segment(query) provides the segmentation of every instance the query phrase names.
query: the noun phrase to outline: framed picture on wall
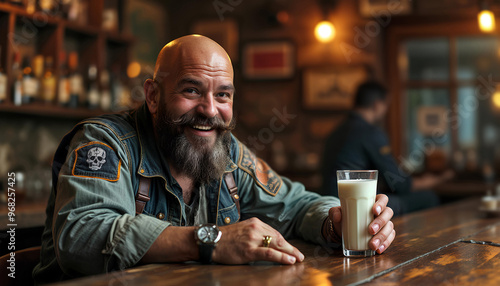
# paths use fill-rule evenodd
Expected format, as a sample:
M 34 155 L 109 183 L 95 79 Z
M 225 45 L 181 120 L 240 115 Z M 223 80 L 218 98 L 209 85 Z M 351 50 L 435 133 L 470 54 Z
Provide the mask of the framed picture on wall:
M 347 66 L 345 67 L 328 67 L 308 68 L 303 71 L 303 93 L 302 100 L 304 108 L 310 110 L 347 110 L 351 109 L 353 105 L 354 95 L 359 84 L 366 80 L 368 76 L 368 72 L 364 66 Z
M 233 62 L 238 62 L 238 43 L 239 39 L 238 28 L 236 21 L 232 19 L 228 19 L 221 21 L 218 19 L 208 19 L 206 20 L 200 20 L 195 22 L 191 27 L 191 33 L 203 35 L 210 38 L 220 44 L 226 51 L 230 57 Z
M 242 55 L 243 67 L 243 74 L 246 79 L 257 80 L 286 79 L 292 78 L 295 72 L 295 48 L 291 41 L 282 40 L 284 41 L 255 42 L 249 43 L 244 46 Z
M 424 136 L 440 136 L 443 134 L 447 133 L 448 126 L 447 109 L 445 106 L 423 106 L 418 108 L 417 113 L 417 127 L 419 132 Z

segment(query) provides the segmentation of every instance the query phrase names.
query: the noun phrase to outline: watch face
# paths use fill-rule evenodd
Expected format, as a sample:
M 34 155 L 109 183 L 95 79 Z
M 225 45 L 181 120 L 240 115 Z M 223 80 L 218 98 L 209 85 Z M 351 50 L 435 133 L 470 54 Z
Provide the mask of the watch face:
M 219 232 L 216 228 L 208 226 L 205 226 L 198 229 L 197 235 L 199 239 L 202 243 L 213 243 L 217 242 L 219 236 Z

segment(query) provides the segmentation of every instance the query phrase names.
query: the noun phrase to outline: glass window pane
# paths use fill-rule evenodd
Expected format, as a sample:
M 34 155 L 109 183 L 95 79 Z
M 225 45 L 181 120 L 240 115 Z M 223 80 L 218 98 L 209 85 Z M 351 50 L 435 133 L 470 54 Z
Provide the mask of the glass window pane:
M 486 75 L 492 75 L 494 78 L 500 76 L 499 55 L 499 41 L 497 38 L 485 37 L 461 37 L 457 39 L 457 50 L 458 62 L 457 77 L 461 80 L 471 80 L 476 79 L 479 74 Z
M 447 38 L 434 38 L 432 39 L 426 39 L 410 40 L 406 42 L 406 54 L 408 58 L 408 79 L 413 80 L 449 80 L 449 42 Z
M 412 171 L 421 171 L 424 166 L 424 159 L 433 152 L 440 150 L 448 154 L 450 149 L 450 137 L 449 114 L 450 108 L 449 93 L 447 89 L 440 89 L 422 88 L 420 89 L 411 89 L 407 90 L 407 111 L 406 132 L 408 148 L 407 149 L 406 167 Z
M 458 143 L 459 149 L 464 149 L 475 148 L 477 143 L 477 120 L 478 100 L 474 93 L 475 91 L 474 86 L 467 86 L 458 88 L 458 107 L 457 112 L 458 120 L 455 122 L 458 127 Z

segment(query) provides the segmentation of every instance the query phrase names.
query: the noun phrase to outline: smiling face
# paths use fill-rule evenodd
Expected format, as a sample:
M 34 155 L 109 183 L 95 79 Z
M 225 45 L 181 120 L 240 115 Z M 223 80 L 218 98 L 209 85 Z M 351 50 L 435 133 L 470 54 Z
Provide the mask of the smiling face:
M 222 121 L 226 126 L 231 122 L 233 115 L 232 111 L 234 91 L 232 68 L 227 58 L 216 53 L 210 54 L 205 54 L 199 53 L 193 54 L 189 50 L 189 54 L 181 53 L 177 67 L 178 72 L 172 75 L 172 80 L 166 80 L 162 90 L 166 94 L 161 98 L 165 100 L 160 103 L 166 107 L 166 111 L 172 116 L 174 120 L 186 116 L 196 116 L 203 119 Z M 191 125 L 187 126 L 183 129 L 184 133 L 191 142 L 202 139 L 209 146 L 213 146 L 217 135 L 216 126 L 212 126 L 207 122 L 195 122 Z
M 228 161 L 228 147 L 230 136 L 228 131 L 232 129 L 234 87 L 233 82 L 233 71 L 231 63 L 225 51 L 216 43 L 206 37 L 198 36 L 186 36 L 167 44 L 160 53 L 155 70 L 155 82 L 147 81 L 145 85 L 146 96 L 149 110 L 152 114 L 159 146 L 178 170 L 202 182 L 222 174 Z M 202 174 L 213 168 L 217 174 L 212 174 L 207 178 Z M 205 170 L 198 167 L 203 165 Z

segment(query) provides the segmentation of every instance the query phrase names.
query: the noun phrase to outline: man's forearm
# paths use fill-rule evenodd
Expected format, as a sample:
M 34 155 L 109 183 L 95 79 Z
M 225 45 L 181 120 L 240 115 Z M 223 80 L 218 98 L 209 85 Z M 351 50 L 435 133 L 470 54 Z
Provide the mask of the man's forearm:
M 194 231 L 195 227 L 183 227 L 169 226 L 161 233 L 143 257 L 139 263 L 172 262 L 194 261 L 199 259 L 198 248 L 194 236 Z

